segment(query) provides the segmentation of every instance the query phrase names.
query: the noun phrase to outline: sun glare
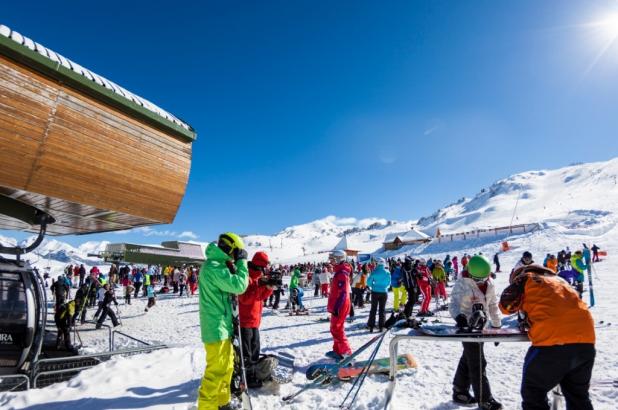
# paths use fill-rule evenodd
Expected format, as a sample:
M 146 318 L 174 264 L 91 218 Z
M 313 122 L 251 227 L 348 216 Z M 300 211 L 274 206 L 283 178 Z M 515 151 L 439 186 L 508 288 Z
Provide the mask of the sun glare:
M 599 27 L 603 32 L 603 34 L 612 40 L 618 37 L 618 13 L 610 15 L 606 18 L 598 22 L 599 23 Z

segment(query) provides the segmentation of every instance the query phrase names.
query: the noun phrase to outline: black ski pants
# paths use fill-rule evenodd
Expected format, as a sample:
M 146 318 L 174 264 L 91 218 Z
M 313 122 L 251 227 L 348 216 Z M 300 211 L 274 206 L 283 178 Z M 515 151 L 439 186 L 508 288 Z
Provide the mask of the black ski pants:
M 320 290 L 320 285 L 319 283 L 315 283 L 314 286 L 314 297 L 318 297 Z
M 467 342 L 463 342 L 463 352 L 459 362 L 453 382 L 455 391 L 468 392 L 471 385 L 475 396 L 479 403 L 487 401 L 492 398 L 489 382 L 487 378 L 485 369 L 487 363 L 484 356 L 483 347 L 483 343 Z
M 388 293 L 372 292 L 371 297 L 371 305 L 368 322 L 368 328 L 375 328 L 375 322 L 376 310 L 379 317 L 378 322 L 378 326 L 381 330 L 384 326 L 385 320 L 385 308 L 388 296 Z
M 118 326 L 119 323 L 117 318 L 110 306 L 104 306 L 106 305 L 102 306 L 102 313 L 97 322 L 97 326 L 101 326 L 109 314 L 111 320 L 114 327 Z
M 525 357 L 521 390 L 523 410 L 549 410 L 550 406 L 546 394 L 557 385 L 561 387 L 566 403 L 567 410 L 593 410 L 589 395 L 590 380 L 596 353 L 595 349 L 593 344 L 569 344 L 553 346 L 530 347 Z
M 245 367 L 248 368 L 258 362 L 259 358 L 260 350 L 260 337 L 258 328 L 241 328 L 242 345 L 243 349 L 243 354 L 245 362 Z
M 139 291 L 142 286 L 142 282 L 135 282 L 134 285 L 135 288 L 134 293 L 134 298 L 138 298 L 139 294 Z
M 407 318 L 408 318 L 412 315 L 413 311 L 414 305 L 418 302 L 419 292 L 418 288 L 414 287 L 410 287 L 406 288 L 408 298 L 404 308 L 404 313 Z

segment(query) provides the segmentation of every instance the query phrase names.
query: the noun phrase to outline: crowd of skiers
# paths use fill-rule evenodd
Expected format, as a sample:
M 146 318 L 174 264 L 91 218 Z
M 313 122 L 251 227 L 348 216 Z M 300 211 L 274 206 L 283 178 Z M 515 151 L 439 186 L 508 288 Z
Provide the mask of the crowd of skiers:
M 499 254 L 494 255 L 495 272 L 486 256 L 480 254 L 428 259 L 406 256 L 403 260 L 378 258 L 365 263 L 348 260 L 345 251 L 332 251 L 328 262 L 272 267 L 267 252 L 256 252 L 250 261 L 241 238 L 233 233 L 224 233 L 206 248 L 206 261 L 198 272 L 193 268 L 113 266 L 107 277 L 95 268 L 87 275 L 67 268 L 67 273 L 51 284 L 56 300 L 56 323 L 66 348 L 74 350 L 67 332 L 76 319 L 85 320 L 85 309 L 98 301 L 97 328 L 109 316 L 115 327 L 119 322 L 111 304 L 118 304 L 114 293 L 115 283 L 123 285 L 127 304 L 145 288 L 149 299 L 146 311 L 154 305 L 154 284 L 158 284 L 159 292 L 176 290 L 180 295 L 191 282 L 199 287 L 200 321 L 202 339 L 206 353 L 206 367 L 198 395 L 198 409 L 230 409 L 231 395 L 247 387 L 260 387 L 277 364 L 276 358 L 261 354 L 259 330 L 264 307 L 278 308 L 280 296 L 284 291 L 282 276 L 290 275 L 288 308 L 299 313 L 306 311 L 303 301 L 304 288 L 312 288 L 314 297 L 326 297 L 333 345 L 330 356 L 341 359 L 353 353 L 345 332 L 346 319 L 370 300 L 370 310 L 367 325 L 370 332 L 385 330 L 389 325 L 386 319 L 388 292 L 393 291 L 393 316 L 409 319 L 434 315 L 429 305 L 436 300 L 436 309 L 447 308 L 459 328 L 464 331 L 501 326 L 500 310 L 506 314 L 518 313 L 522 328 L 526 329 L 532 344 L 525 361 L 521 392 L 523 409 L 548 409 L 546 393 L 559 383 L 569 408 L 591 409 L 587 386 L 594 362 L 594 323 L 585 303 L 581 299 L 584 273 L 598 257 L 598 246 L 570 252 L 569 248 L 558 253 L 559 258 L 548 254 L 542 264 L 535 264 L 531 252 L 525 252 L 510 273 L 509 285 L 499 298 L 492 280 L 500 270 Z M 477 404 L 481 409 L 494 410 L 503 408 L 493 397 L 485 369 L 487 365 L 482 343 L 463 343 L 463 350 L 453 381 L 453 400 L 460 404 Z M 74 277 L 80 278 L 74 300 L 69 300 Z M 235 336 L 241 343 L 236 348 L 231 341 Z M 449 297 L 446 286 L 454 281 Z M 563 272 L 576 271 L 573 278 Z

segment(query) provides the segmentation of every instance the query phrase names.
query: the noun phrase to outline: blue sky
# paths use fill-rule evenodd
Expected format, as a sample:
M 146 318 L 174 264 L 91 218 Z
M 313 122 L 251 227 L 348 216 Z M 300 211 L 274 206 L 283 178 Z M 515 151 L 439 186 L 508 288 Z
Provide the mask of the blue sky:
M 618 126 L 618 45 L 612 42 L 618 34 L 617 1 L 399 1 L 387 2 L 254 1 L 176 2 L 105 1 L 104 5 L 74 1 L 3 3 L 1 22 L 165 108 L 193 125 L 198 133 L 187 192 L 174 224 L 120 236 L 111 234 L 64 238 L 75 244 L 91 240 L 158 242 L 190 230 L 201 241 L 211 240 L 221 232 L 268 233 L 329 215 L 413 220 L 466 195 L 472 195 L 495 180 L 520 171 L 608 159 L 618 155 L 615 137 Z

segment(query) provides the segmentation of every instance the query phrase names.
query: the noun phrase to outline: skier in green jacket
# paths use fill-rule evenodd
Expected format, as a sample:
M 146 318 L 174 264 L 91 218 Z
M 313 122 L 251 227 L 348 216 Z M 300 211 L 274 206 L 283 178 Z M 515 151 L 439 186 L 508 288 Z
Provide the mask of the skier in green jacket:
M 242 240 L 238 235 L 231 233 L 224 233 L 219 236 L 218 244 L 210 243 L 206 250 L 206 262 L 202 265 L 199 276 L 200 320 L 202 341 L 206 351 L 206 367 L 198 394 L 198 410 L 215 410 L 231 408 L 231 390 L 230 386 L 234 367 L 234 353 L 232 342 L 234 332 L 232 318 L 231 296 L 244 293 L 248 285 L 247 253 Z
M 296 302 L 298 306 L 300 311 L 303 312 L 306 310 L 302 301 L 304 294 L 303 288 L 299 284 L 301 273 L 300 268 L 295 268 L 292 275 L 289 287 L 290 293 L 290 297 L 291 299 L 293 294 L 296 294 Z M 290 302 L 290 309 L 293 309 L 294 305 Z

